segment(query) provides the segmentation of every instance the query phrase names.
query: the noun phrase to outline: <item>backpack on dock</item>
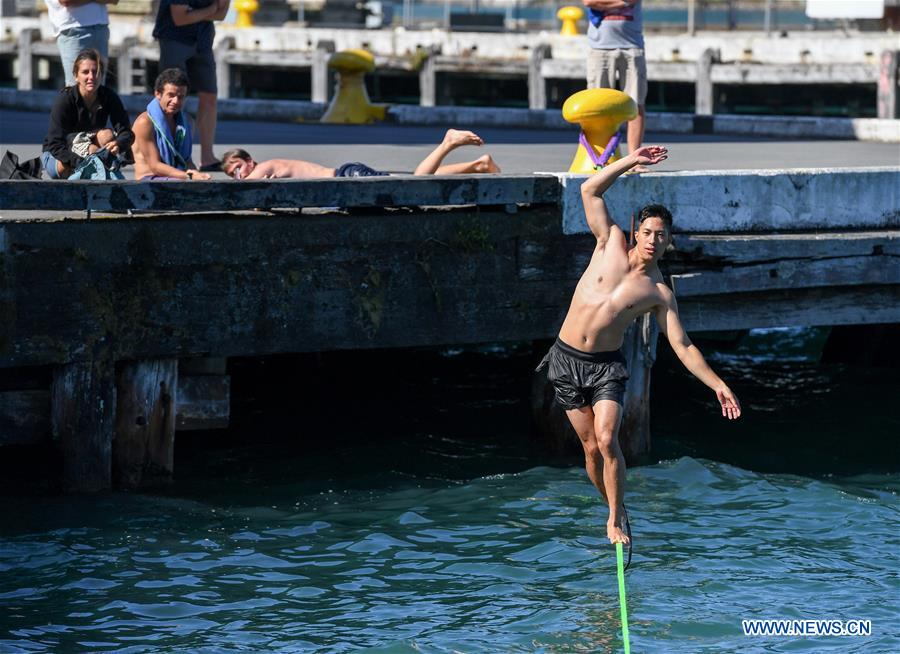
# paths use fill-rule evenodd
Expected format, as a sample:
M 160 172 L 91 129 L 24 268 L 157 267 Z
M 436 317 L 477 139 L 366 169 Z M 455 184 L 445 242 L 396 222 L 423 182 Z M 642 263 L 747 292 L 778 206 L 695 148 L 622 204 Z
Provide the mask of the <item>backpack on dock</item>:
M 7 150 L 0 161 L 0 179 L 26 180 L 41 179 L 42 167 L 39 157 L 27 160 L 20 163 L 17 155 Z

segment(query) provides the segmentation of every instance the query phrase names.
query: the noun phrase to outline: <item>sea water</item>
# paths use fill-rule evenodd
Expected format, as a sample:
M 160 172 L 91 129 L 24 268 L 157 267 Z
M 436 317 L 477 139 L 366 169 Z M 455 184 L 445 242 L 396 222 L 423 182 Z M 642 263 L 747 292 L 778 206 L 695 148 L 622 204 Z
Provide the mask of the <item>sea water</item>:
M 183 435 L 179 479 L 166 491 L 86 497 L 5 497 L 0 530 L 0 652 L 623 652 L 614 553 L 605 536 L 606 511 L 575 460 L 549 463 L 524 446 L 518 390 L 502 383 L 507 352 L 446 353 L 440 358 L 472 373 L 431 388 L 432 406 L 399 423 L 397 433 L 341 439 L 317 450 L 265 436 L 273 427 L 263 422 L 252 441 L 191 449 Z M 798 423 L 833 444 L 841 424 L 859 426 L 857 412 L 870 410 L 857 386 L 886 393 L 871 400 L 877 414 L 861 421 L 889 437 L 898 413 L 883 400 L 898 389 L 890 374 L 817 365 L 802 356 L 808 332 L 759 333 L 754 351 L 735 349 L 709 357 L 745 396 L 744 433 L 715 415 L 702 386 L 692 398 L 662 365 L 657 370 L 654 434 L 661 457 L 629 470 L 627 500 L 634 533 L 634 559 L 626 578 L 632 652 L 900 652 L 898 557 L 900 550 L 896 449 L 893 458 L 835 460 L 825 451 L 798 474 L 768 450 L 790 451 Z M 744 636 L 742 619 L 871 620 L 871 635 L 834 637 Z M 435 360 L 424 366 L 434 374 L 453 376 Z M 779 357 L 764 355 L 774 338 Z M 726 450 L 709 446 L 719 440 L 732 444 Z M 698 454 L 716 451 L 719 462 Z

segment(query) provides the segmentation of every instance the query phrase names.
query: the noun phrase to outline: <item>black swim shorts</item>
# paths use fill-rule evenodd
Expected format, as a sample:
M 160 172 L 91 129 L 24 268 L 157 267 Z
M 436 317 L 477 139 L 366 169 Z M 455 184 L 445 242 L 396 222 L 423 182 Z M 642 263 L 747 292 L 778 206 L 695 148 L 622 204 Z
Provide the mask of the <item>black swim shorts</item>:
M 537 370 L 548 367 L 548 380 L 554 387 L 557 402 L 566 410 L 576 409 L 596 404 L 599 400 L 611 400 L 623 405 L 626 382 L 629 377 L 625 359 L 620 350 L 615 351 L 590 353 L 581 351 L 570 346 L 558 338 L 542 361 Z
M 350 162 L 342 165 L 336 169 L 334 177 L 359 177 L 382 176 L 388 176 L 390 173 L 378 171 L 366 165 L 359 162 Z

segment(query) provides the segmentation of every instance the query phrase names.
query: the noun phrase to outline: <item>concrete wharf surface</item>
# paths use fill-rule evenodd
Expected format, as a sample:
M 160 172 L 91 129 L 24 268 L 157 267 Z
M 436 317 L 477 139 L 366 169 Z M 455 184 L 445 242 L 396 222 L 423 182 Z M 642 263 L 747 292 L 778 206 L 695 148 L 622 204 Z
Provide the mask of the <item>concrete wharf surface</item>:
M 349 161 L 361 161 L 377 169 L 395 172 L 410 172 L 442 137 L 446 127 L 467 128 L 463 125 L 415 127 L 384 124 L 359 126 L 237 121 L 219 121 L 216 151 L 219 155 L 231 147 L 244 147 L 258 161 L 273 158 L 299 158 L 334 167 Z M 655 167 L 658 171 L 812 168 L 850 168 L 900 165 L 900 146 L 894 143 L 879 143 L 850 140 L 790 140 L 740 136 L 647 133 L 644 142 L 664 144 L 671 150 L 669 160 Z M 450 163 L 474 158 L 486 151 L 493 155 L 505 173 L 562 172 L 568 169 L 577 144 L 577 131 L 512 128 L 476 128 L 486 142 L 485 148 L 461 148 L 445 160 Z M 43 114 L 0 109 L 0 148 L 12 150 L 22 159 L 39 156 L 49 117 Z M 199 148 L 195 147 L 195 161 L 199 161 Z

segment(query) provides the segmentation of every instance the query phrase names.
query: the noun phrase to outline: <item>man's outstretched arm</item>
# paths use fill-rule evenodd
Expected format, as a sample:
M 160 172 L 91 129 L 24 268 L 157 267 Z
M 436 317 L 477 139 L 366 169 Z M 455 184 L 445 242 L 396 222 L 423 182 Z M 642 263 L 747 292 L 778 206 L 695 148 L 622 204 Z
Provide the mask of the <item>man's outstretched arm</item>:
M 667 159 L 667 149 L 660 146 L 646 146 L 629 155 L 610 164 L 588 178 L 581 186 L 581 193 L 587 222 L 589 227 L 601 246 L 608 240 L 614 224 L 608 213 L 605 202 L 602 196 L 618 177 L 635 166 L 640 165 L 652 165 Z
M 736 419 L 740 417 L 741 411 L 739 400 L 725 383 L 710 367 L 700 351 L 690 340 L 681 323 L 674 295 L 666 288 L 664 294 L 665 302 L 656 309 L 656 318 L 661 331 L 667 338 L 673 350 L 686 368 L 697 378 L 715 392 L 722 409 L 722 415 L 730 419 Z

